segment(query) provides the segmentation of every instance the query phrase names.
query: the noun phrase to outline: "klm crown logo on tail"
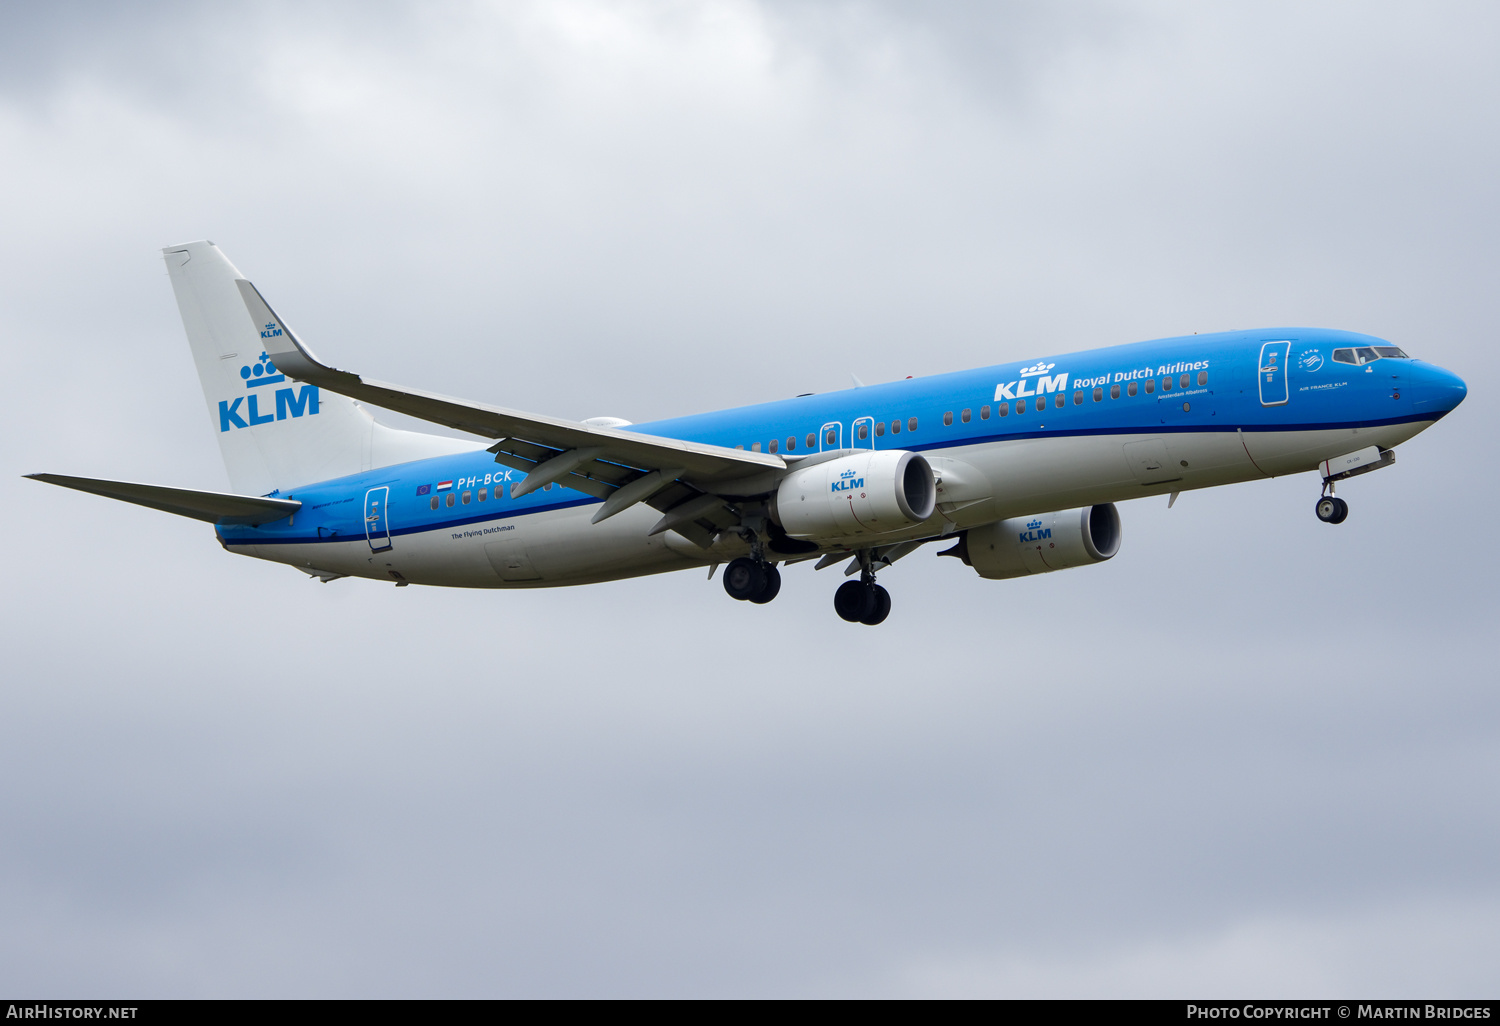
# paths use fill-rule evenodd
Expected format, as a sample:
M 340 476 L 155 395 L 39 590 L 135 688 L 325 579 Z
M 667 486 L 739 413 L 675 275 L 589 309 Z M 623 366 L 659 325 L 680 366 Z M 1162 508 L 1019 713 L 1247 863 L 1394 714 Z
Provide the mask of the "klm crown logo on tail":
M 241 366 L 240 371 L 241 378 L 246 380 L 246 388 L 253 388 L 284 381 L 285 377 L 281 375 L 263 350 L 256 364 L 249 366 Z M 262 332 L 263 338 L 266 333 Z
M 275 394 L 275 413 L 261 413 L 258 406 L 260 396 L 256 394 L 237 397 L 231 402 L 222 399 L 218 404 L 220 431 L 226 432 L 233 428 L 245 428 L 287 419 L 289 415 L 293 418 L 319 414 L 319 394 L 317 386 L 304 384 L 298 392 L 292 387 L 276 389 Z M 253 389 L 286 381 L 263 350 L 255 364 L 240 367 L 240 376 L 245 382 L 246 389 Z M 263 338 L 281 335 L 281 330 L 272 321 L 260 332 Z M 241 416 L 242 403 L 245 408 Z

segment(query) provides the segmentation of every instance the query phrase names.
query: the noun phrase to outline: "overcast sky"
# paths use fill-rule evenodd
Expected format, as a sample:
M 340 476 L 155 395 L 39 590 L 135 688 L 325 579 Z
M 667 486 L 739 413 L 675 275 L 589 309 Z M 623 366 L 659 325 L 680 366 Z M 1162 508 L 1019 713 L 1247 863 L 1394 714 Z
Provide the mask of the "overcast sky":
M 1500 987 L 1500 760 L 1494 379 L 1500 245 L 1500 9 L 1491 3 L 549 3 L 0 5 L 0 338 L 7 368 L 0 487 L 11 544 L 0 625 L 0 992 L 39 996 L 495 996 L 524 995 L 1493 996 Z M 224 554 L 207 525 L 19 479 L 42 470 L 215 489 L 228 487 L 159 249 L 202 237 L 216 242 L 324 358 L 375 377 L 545 414 L 649 419 L 873 382 L 1196 331 L 1306 324 L 1371 332 L 1464 376 L 1471 394 L 1451 418 L 1400 448 L 1396 466 L 1341 487 L 1352 514 L 1336 529 L 1314 519 L 1314 475 L 1122 504 L 1125 546 L 1112 562 L 1029 580 L 990 582 L 926 549 L 883 574 L 895 611 L 878 630 L 843 624 L 830 609 L 837 572 L 793 567 L 775 604 L 736 604 L 699 571 L 576 589 L 507 593 L 313 582 L 291 568 Z

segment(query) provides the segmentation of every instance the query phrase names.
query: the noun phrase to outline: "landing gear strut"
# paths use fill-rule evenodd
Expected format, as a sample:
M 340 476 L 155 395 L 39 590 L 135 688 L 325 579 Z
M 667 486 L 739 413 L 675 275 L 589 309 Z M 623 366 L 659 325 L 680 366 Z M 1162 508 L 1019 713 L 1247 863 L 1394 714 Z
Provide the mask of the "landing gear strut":
M 858 555 L 861 566 L 861 579 L 857 581 L 847 581 L 836 590 L 834 600 L 835 609 L 838 615 L 847 622 L 856 622 L 872 626 L 883 622 L 889 614 L 891 607 L 891 599 L 887 590 L 875 583 L 875 577 L 868 551 L 862 550 Z
M 1332 524 L 1341 524 L 1348 516 L 1348 506 L 1345 501 L 1336 497 L 1333 493 L 1333 483 L 1329 481 L 1325 483 L 1324 493 L 1317 502 L 1315 506 L 1315 513 L 1320 521 Z

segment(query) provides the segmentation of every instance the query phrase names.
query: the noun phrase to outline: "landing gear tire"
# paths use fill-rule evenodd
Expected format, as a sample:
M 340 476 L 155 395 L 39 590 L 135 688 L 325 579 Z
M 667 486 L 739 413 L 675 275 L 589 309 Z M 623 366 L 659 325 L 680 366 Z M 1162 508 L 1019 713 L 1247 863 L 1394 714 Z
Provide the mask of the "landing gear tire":
M 1315 512 L 1319 520 L 1326 523 L 1335 524 L 1342 523 L 1348 516 L 1348 504 L 1343 500 L 1333 496 L 1324 496 L 1316 503 Z
M 870 585 L 869 590 L 872 594 L 873 599 L 872 608 L 859 622 L 866 625 L 876 625 L 884 621 L 889 614 L 891 607 L 891 599 L 887 590 L 878 585 Z
M 874 611 L 876 600 L 873 588 L 858 581 L 847 581 L 836 590 L 834 598 L 835 610 L 842 619 L 852 623 L 861 622 Z
M 740 557 L 730 561 L 723 574 L 723 584 L 727 595 L 737 600 L 750 600 L 755 598 L 767 589 L 766 565 L 746 557 Z M 779 574 L 777 574 L 776 589 L 779 590 Z
M 876 625 L 886 620 L 891 608 L 891 599 L 885 588 L 875 584 L 849 580 L 835 591 L 834 603 L 837 614 L 847 622 Z
M 769 564 L 762 564 L 764 576 L 764 584 L 760 591 L 749 599 L 753 604 L 766 604 L 773 600 L 779 592 L 781 585 L 781 576 L 776 566 Z

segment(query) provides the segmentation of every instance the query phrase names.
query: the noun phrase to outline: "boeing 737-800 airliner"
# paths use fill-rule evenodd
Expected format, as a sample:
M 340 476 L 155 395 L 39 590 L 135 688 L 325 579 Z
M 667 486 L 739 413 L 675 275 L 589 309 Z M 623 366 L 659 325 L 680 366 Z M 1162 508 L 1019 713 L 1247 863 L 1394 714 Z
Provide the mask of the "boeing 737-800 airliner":
M 1277 328 L 1163 339 L 635 425 L 609 417 L 577 422 L 383 384 L 321 363 L 213 243 L 169 247 L 164 254 L 233 494 L 37 473 L 37 479 L 211 522 L 228 551 L 289 564 L 326 582 L 348 576 L 411 584 L 488 588 L 561 587 L 726 563 L 723 585 L 733 599 L 769 603 L 782 586 L 779 565 L 816 560 L 818 569 L 845 562 L 847 580 L 835 590 L 835 611 L 851 623 L 879 624 L 891 608 L 876 573 L 931 541 L 987 579 L 1004 579 L 1097 563 L 1115 556 L 1122 540 L 1118 501 L 1311 471 L 1323 480 L 1316 516 L 1335 525 L 1348 515 L 1335 483 L 1393 464 L 1395 447 L 1451 412 L 1467 394 L 1461 379 L 1378 338 L 1331 329 Z M 479 435 L 474 442 L 390 428 L 376 422 L 361 402 Z

